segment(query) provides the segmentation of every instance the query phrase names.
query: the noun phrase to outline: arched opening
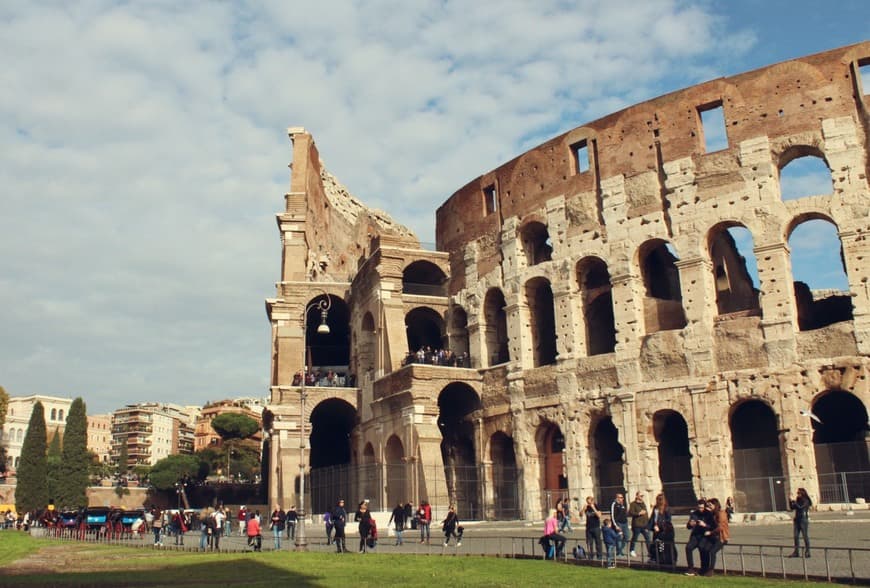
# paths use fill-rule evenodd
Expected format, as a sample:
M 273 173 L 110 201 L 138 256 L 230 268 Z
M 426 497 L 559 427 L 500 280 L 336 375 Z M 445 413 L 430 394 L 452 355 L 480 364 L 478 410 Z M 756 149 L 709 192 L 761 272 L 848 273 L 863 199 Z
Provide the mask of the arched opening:
M 619 440 L 619 434 L 610 416 L 606 416 L 599 420 L 593 429 L 592 445 L 595 458 L 594 475 L 595 473 L 598 500 L 603 504 L 609 504 L 617 492 L 625 494 L 623 464 L 624 449 Z
M 398 503 L 404 503 L 409 497 L 406 484 L 407 475 L 405 454 L 403 445 L 401 441 L 396 435 L 392 435 L 388 440 L 385 447 L 386 476 L 387 482 L 386 487 L 387 507 L 392 508 Z
M 533 367 L 555 364 L 557 355 L 555 318 L 553 294 L 549 281 L 544 278 L 532 278 L 526 285 L 526 295 L 529 312 L 532 345 Z
M 63 421 L 64 419 L 64 411 L 63 409 L 59 409 L 58 414 L 58 420 Z
M 321 295 L 309 302 L 306 329 L 306 364 L 309 374 L 313 374 L 315 380 L 321 380 L 317 376 L 318 372 L 324 375 L 331 370 L 341 375 L 346 375 L 350 359 L 350 345 L 349 312 L 348 307 L 344 300 L 335 296 L 329 295 L 331 305 L 327 313 L 326 323 L 329 328 L 329 333 L 317 333 L 322 321 L 321 311 L 316 303 L 327 298 Z
M 582 302 L 586 336 L 587 355 L 591 356 L 613 352 L 616 344 L 616 333 L 612 297 L 612 287 L 606 263 L 598 258 L 587 258 L 579 262 L 577 266 L 577 276 Z
M 357 374 L 361 377 L 365 374 L 371 374 L 375 371 L 376 353 L 376 338 L 374 318 L 371 312 L 366 312 L 362 319 L 359 338 L 358 363 Z
M 555 505 L 556 500 L 563 495 L 568 486 L 568 479 L 566 474 L 564 457 L 565 445 L 565 438 L 559 426 L 551 422 L 544 422 L 538 428 L 536 435 L 536 443 L 539 457 L 542 493 L 540 506 L 543 514 Z
M 696 504 L 696 499 L 693 483 L 690 448 L 687 423 L 680 413 L 672 410 L 662 410 L 655 413 L 653 420 L 654 435 L 658 445 L 659 467 L 659 474 L 663 490 L 669 504 L 675 507 L 690 507 Z
M 649 334 L 664 330 L 683 329 L 687 324 L 682 303 L 679 273 L 676 263 L 678 259 L 670 244 L 660 239 L 654 239 L 643 244 L 639 252 L 640 267 L 645 289 L 644 312 L 646 331 Z
M 402 282 L 404 294 L 428 295 L 433 296 L 446 296 L 445 286 L 447 278 L 445 274 L 438 266 L 431 262 L 422 260 L 411 263 L 404 269 Z
M 516 519 L 521 518 L 519 497 L 519 481 L 521 477 L 517 469 L 516 459 L 513 438 L 500 431 L 493 434 L 490 440 L 490 460 L 492 464 L 492 476 L 494 511 L 495 519 Z
M 484 342 L 486 347 L 485 356 L 489 366 L 509 362 L 507 325 L 505 309 L 506 303 L 502 291 L 497 288 L 492 288 L 487 291 L 484 302 L 483 317 Z
M 526 223 L 521 229 L 520 237 L 528 266 L 533 266 L 543 262 L 550 261 L 552 257 L 552 243 L 548 231 L 547 226 L 540 222 L 536 221 Z
M 476 519 L 481 517 L 474 423 L 471 415 L 481 409 L 480 399 L 475 391 L 464 383 L 451 383 L 442 390 L 438 399 L 439 412 L 438 425 L 442 435 L 441 449 L 450 503 L 455 504 L 460 519 Z
M 793 200 L 808 196 L 833 194 L 833 184 L 831 170 L 818 149 L 806 146 L 797 146 L 784 153 L 780 160 L 780 194 L 783 201 Z
M 870 428 L 867 409 L 861 400 L 853 394 L 840 390 L 833 390 L 818 397 L 811 410 L 813 437 L 820 491 L 819 501 L 826 503 L 848 503 L 859 497 L 870 498 Z
M 50 416 L 50 420 L 53 421 L 57 420 L 57 409 L 53 408 L 51 410 Z
M 351 496 L 351 479 L 349 466 L 351 459 L 351 433 L 356 423 L 357 414 L 353 406 L 343 400 L 333 398 L 318 402 L 310 416 L 311 423 L 309 465 L 311 469 L 310 476 L 311 504 L 314 512 L 320 512 L 332 507 L 337 496 Z
M 454 363 L 458 367 L 471 367 L 471 363 L 469 357 L 469 344 L 467 323 L 468 321 L 466 312 L 461 306 L 452 307 L 450 324 L 451 326 L 449 335 L 450 349 L 455 357 Z
M 733 410 L 730 421 L 733 452 L 736 495 L 734 497 L 738 507 L 745 511 L 772 511 L 786 509 L 782 461 L 779 434 L 776 416 L 770 406 L 759 400 L 750 400 L 740 404 Z
M 713 267 L 717 306 L 720 315 L 749 310 L 759 310 L 757 266 L 753 250 L 753 239 L 750 231 L 741 225 L 732 225 L 724 224 L 713 228 L 709 235 L 709 254 Z
M 444 330 L 442 317 L 433 309 L 425 307 L 419 307 L 412 310 L 406 315 L 405 320 L 408 341 L 409 351 L 413 353 L 428 347 L 432 350 L 443 349 L 443 336 Z
M 819 218 L 810 218 L 796 223 L 788 238 L 799 329 L 803 331 L 814 330 L 839 322 L 853 320 L 852 302 L 841 244 L 836 226 L 827 219 Z
M 362 459 L 362 463 L 359 469 L 360 484 L 360 488 L 362 492 L 363 498 L 373 499 L 379 501 L 380 490 L 383 486 L 381 483 L 381 473 L 379 464 L 376 463 L 375 450 L 373 445 L 369 442 L 364 447 Z

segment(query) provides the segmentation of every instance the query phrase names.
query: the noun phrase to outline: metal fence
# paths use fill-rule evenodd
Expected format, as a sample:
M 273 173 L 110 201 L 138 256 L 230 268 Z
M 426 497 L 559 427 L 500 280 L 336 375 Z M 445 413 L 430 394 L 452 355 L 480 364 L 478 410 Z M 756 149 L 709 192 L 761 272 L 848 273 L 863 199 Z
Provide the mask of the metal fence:
M 343 465 L 312 469 L 306 488 L 310 488 L 310 502 L 313 512 L 323 512 L 333 507 L 338 498 L 343 498 L 353 507 L 358 502 L 368 498 L 370 509 L 389 511 L 398 504 L 410 503 L 416 507 L 420 500 L 426 500 L 439 512 L 445 512 L 449 505 L 455 505 L 461 520 L 514 520 L 523 518 L 522 469 L 494 464 L 483 464 L 472 466 L 425 467 L 416 462 L 408 463 Z
M 812 558 L 791 558 L 792 546 L 750 544 L 727 544 L 718 555 L 716 573 L 725 575 L 846 582 L 870 585 L 870 549 L 819 547 L 813 549 Z M 375 551 L 409 555 L 476 555 L 545 560 L 547 555 L 540 543 L 540 536 L 500 533 L 466 527 L 460 546 L 453 540 L 445 547 L 439 534 L 434 528 L 431 541 L 422 543 L 417 540 L 416 531 L 405 530 L 403 545 L 395 545 L 393 529 L 384 529 Z M 32 528 L 30 534 L 65 541 L 82 541 L 154 549 L 152 534 L 114 534 L 95 529 L 84 533 L 71 532 L 55 533 L 50 529 Z M 638 544 L 639 557 L 615 556 L 613 561 L 617 567 L 680 573 L 686 569 L 685 542 L 674 542 L 677 558 L 674 562 L 660 563 L 648 557 L 645 544 Z M 576 558 L 573 554 L 576 545 L 586 546 L 585 542 L 569 537 L 563 550 L 553 562 L 602 567 L 607 564 L 606 558 Z M 188 532 L 184 544 L 176 546 L 171 536 L 164 537 L 162 549 L 195 552 L 199 551 L 200 532 Z M 308 550 L 327 552 L 336 549 L 327 543 L 324 535 L 311 527 L 308 536 Z M 221 539 L 220 552 L 240 552 L 249 550 L 245 538 L 235 535 Z M 273 550 L 271 537 L 264 535 L 263 550 Z M 293 549 L 292 541 L 285 541 L 282 550 Z M 348 534 L 352 536 L 356 531 L 355 525 L 348 525 Z M 696 550 L 694 562 L 699 565 L 699 557 Z M 354 546 L 355 541 L 349 540 L 349 546 Z

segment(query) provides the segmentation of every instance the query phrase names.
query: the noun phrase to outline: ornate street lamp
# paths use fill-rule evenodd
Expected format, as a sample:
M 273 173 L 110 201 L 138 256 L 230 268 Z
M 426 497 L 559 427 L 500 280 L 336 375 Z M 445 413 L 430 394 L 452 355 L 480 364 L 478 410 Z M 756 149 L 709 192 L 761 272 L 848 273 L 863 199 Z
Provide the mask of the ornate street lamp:
M 305 534 L 305 460 L 306 438 L 306 415 L 305 410 L 307 395 L 306 389 L 307 367 L 307 357 L 305 341 L 307 334 L 308 313 L 315 308 L 320 310 L 320 324 L 317 328 L 317 334 L 329 334 L 330 329 L 327 323 L 328 312 L 331 306 L 331 298 L 324 292 L 324 298 L 310 303 L 305 309 L 303 316 L 303 343 L 302 347 L 303 371 L 300 386 L 300 424 L 299 489 L 299 500 L 298 519 L 295 540 L 295 548 L 298 552 L 307 550 L 307 540 Z

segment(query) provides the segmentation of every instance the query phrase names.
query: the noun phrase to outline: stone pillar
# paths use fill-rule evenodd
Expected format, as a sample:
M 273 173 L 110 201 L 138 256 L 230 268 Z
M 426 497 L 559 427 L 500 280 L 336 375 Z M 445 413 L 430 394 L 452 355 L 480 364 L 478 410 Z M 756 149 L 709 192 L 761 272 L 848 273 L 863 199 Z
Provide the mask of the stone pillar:
M 574 316 L 575 306 L 569 284 L 557 284 L 552 285 L 560 289 L 553 291 L 554 297 L 553 303 L 557 341 L 557 356 L 559 361 L 565 361 L 574 358 L 576 345 L 574 325 L 577 321 Z
M 768 358 L 771 367 L 785 367 L 797 361 L 796 339 L 797 321 L 793 282 L 788 248 L 787 244 L 779 242 L 757 246 L 754 250 L 757 260 L 761 294 L 760 301 L 763 317 L 761 324 Z
M 717 314 L 712 263 L 707 259 L 696 257 L 677 261 L 675 266 L 679 269 L 683 308 L 686 315 L 687 325 L 684 330 L 685 336 L 685 350 L 691 375 L 697 376 L 715 373 L 716 363 L 713 349 L 711 345 L 713 323 Z
M 870 257 L 870 243 L 866 235 L 870 226 L 864 226 L 860 232 L 851 230 L 840 232 L 840 236 L 846 268 L 849 279 L 849 287 L 852 297 L 854 331 L 859 354 L 866 356 L 870 354 L 870 266 L 867 262 Z
M 612 420 L 619 433 L 619 441 L 624 450 L 623 467 L 624 484 L 626 489 L 638 486 L 643 481 L 645 468 L 640 452 L 638 433 L 638 426 L 635 411 L 636 407 L 634 395 L 630 393 L 624 393 L 611 396 L 610 412 Z
M 615 349 L 616 365 L 618 376 L 619 384 L 624 386 L 638 383 L 642 380 L 638 360 L 642 338 L 645 333 L 645 328 L 643 316 L 643 283 L 637 276 L 627 273 L 614 276 L 612 280 L 612 298 L 614 302 L 614 319 L 617 338 Z
M 733 495 L 734 484 L 733 477 L 733 451 L 728 420 L 722 417 L 728 414 L 728 398 L 727 391 L 723 385 L 711 391 L 707 385 L 700 384 L 689 387 L 692 409 L 691 419 L 686 419 L 689 426 L 689 440 L 692 457 L 691 461 L 695 494 L 699 496 L 726 498 Z
M 531 334 L 529 328 L 529 311 L 528 307 L 519 295 L 513 294 L 510 301 L 506 298 L 505 310 L 508 333 L 510 359 L 519 363 L 523 369 L 532 369 L 534 360 Z
M 800 414 L 800 410 L 810 408 L 815 390 L 798 375 L 783 375 L 780 380 L 780 401 L 781 405 L 780 424 L 781 428 L 779 432 L 783 471 L 786 485 L 786 497 L 794 495 L 798 487 L 804 487 L 816 503 L 820 502 L 819 479 L 817 471 L 811 419 Z

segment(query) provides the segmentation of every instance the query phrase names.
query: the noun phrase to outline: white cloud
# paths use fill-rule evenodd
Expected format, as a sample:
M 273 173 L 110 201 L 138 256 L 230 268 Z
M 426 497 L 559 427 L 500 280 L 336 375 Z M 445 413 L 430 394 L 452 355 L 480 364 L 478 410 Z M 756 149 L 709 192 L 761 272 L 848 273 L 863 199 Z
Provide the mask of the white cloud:
M 121 403 L 157 399 L 190 402 L 267 392 L 269 329 L 262 304 L 278 278 L 280 250 L 274 215 L 282 206 L 290 151 L 284 128 L 302 124 L 313 133 L 326 165 L 359 197 L 412 227 L 424 241 L 434 241 L 434 211 L 455 189 L 541 140 L 629 104 L 698 81 L 712 72 L 721 47 L 729 47 L 730 58 L 752 48 L 753 32 L 731 27 L 708 4 L 677 1 L 459 3 L 435 2 L 207 3 L 179 5 L 173 2 L 48 4 L 21 3 L 0 7 L 0 48 L 5 58 L 0 91 L 0 184 L 5 188 L 0 211 L 0 333 L 0 382 L 13 394 L 43 393 L 84 396 L 92 411 L 109 411 Z

